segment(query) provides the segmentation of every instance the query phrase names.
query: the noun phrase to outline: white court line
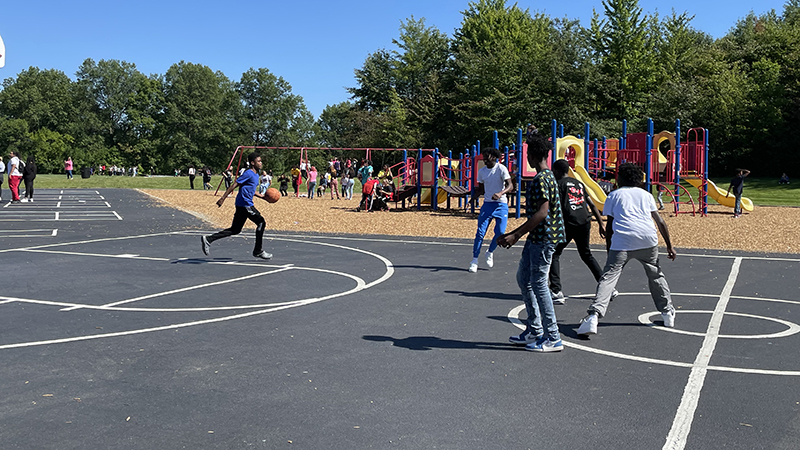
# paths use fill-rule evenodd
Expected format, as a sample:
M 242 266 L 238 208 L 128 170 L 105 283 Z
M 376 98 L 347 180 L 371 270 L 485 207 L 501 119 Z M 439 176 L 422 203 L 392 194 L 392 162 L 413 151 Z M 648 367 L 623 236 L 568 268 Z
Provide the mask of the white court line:
M 119 221 L 123 220 L 123 219 L 116 211 L 112 211 L 112 213 L 116 216 Z
M 111 208 L 111 206 L 107 201 L 105 202 L 104 202 L 107 207 Z
M 239 314 L 217 318 L 167 325 L 158 327 L 101 334 L 49 340 L 0 345 L 0 350 L 57 344 L 141 334 L 215 323 L 225 322 L 301 306 L 305 306 L 351 293 L 347 293 L 310 299 L 288 305 L 275 307 Z M 351 292 L 356 292 L 370 288 L 387 280 L 393 275 L 394 269 L 391 261 L 381 255 L 367 251 L 349 247 L 312 241 L 311 244 L 325 245 L 363 253 L 376 258 L 383 262 L 386 268 L 384 275 L 372 282 L 357 287 Z M 159 233 L 154 234 L 113 238 L 104 238 L 87 241 L 83 243 L 113 240 L 133 239 L 151 236 L 159 236 L 175 234 L 180 234 L 175 232 Z M 39 248 L 50 247 L 63 244 L 50 244 L 36 247 Z
M 178 234 L 175 232 L 165 232 L 161 233 L 157 233 L 140 235 L 106 238 L 102 238 L 79 241 L 60 243 L 48 244 L 30 247 L 14 249 L 0 249 L 0 253 L 15 251 L 35 250 L 38 249 L 73 245 L 77 245 L 101 242 L 135 239 L 160 236 L 165 236 L 174 234 Z
M 169 291 L 137 297 L 107 304 L 99 306 L 101 309 L 139 301 L 163 296 L 178 293 L 214 286 L 232 283 L 233 282 L 245 280 L 271 274 L 282 272 L 291 269 L 289 268 L 280 268 L 280 269 L 253 274 L 237 278 L 234 278 L 220 281 L 186 287 Z M 81 307 L 72 307 L 64 309 L 60 311 L 72 311 L 77 309 L 81 309 Z
M 51 250 L 43 250 L 31 249 L 29 250 L 19 250 L 22 251 L 32 253 L 37 253 L 60 254 L 74 256 L 83 256 L 98 257 L 115 258 L 134 259 L 141 260 L 158 261 L 167 262 L 172 260 L 167 258 L 147 257 L 137 255 L 127 254 L 111 255 L 113 254 L 100 254 L 80 252 L 75 252 Z
M 744 260 L 757 260 L 787 262 L 800 262 L 800 258 L 769 257 L 749 256 L 717 255 L 713 255 L 689 253 L 680 253 L 680 257 L 688 257 L 718 259 L 733 259 L 740 258 Z M 353 241 L 375 242 L 375 238 L 363 238 L 332 236 L 320 236 L 297 234 L 272 234 L 266 233 L 263 237 L 277 237 L 292 238 L 315 239 L 323 239 Z M 394 243 L 428 245 L 453 246 L 461 246 L 472 247 L 473 243 L 424 241 L 400 239 L 389 239 L 381 237 L 380 243 Z M 213 231 L 203 230 L 186 230 L 175 232 L 175 234 L 193 235 L 197 235 L 213 233 Z M 564 250 L 577 251 L 577 247 L 571 246 Z M 513 247 L 520 247 L 525 244 L 518 244 Z M 253 234 L 243 233 L 239 236 Z
M 60 214 L 59 212 L 55 212 L 55 219 L 53 220 L 58 221 L 59 219 L 59 214 Z
M 671 429 L 662 450 L 681 450 L 685 448 L 705 378 L 708 372 L 709 364 L 720 335 L 721 324 L 730 299 L 731 294 L 740 270 L 742 258 L 735 258 L 729 277 L 725 285 L 712 315 L 703 343 L 694 363 Z
M 57 201 L 56 208 L 60 208 L 61 204 L 61 201 L 59 201 L 58 203 Z

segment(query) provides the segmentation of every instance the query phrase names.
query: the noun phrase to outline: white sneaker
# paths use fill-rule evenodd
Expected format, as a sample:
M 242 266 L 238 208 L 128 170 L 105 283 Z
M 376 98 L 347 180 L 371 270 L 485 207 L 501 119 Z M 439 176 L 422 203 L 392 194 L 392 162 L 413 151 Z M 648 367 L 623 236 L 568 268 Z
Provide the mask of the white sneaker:
M 611 298 L 610 300 L 613 301 L 619 294 L 618 290 L 614 289 L 612 293 Z
M 489 268 L 492 268 L 493 266 L 493 253 L 489 252 L 486 252 L 486 263 Z
M 589 314 L 582 320 L 578 329 L 577 332 L 578 335 L 590 335 L 597 334 L 598 318 L 596 314 Z
M 26 198 L 22 198 L 20 201 L 24 203 L 28 202 L 28 199 Z
M 476 263 L 471 263 L 468 270 L 471 273 L 476 273 L 478 269 L 478 264 Z
M 551 296 L 553 304 L 558 305 L 564 305 L 565 303 L 566 298 L 562 291 L 557 292 L 557 293 L 551 291 Z
M 664 327 L 670 328 L 674 328 L 675 315 L 675 311 L 674 310 L 670 310 L 670 311 L 666 313 L 662 313 L 661 316 L 663 321 Z

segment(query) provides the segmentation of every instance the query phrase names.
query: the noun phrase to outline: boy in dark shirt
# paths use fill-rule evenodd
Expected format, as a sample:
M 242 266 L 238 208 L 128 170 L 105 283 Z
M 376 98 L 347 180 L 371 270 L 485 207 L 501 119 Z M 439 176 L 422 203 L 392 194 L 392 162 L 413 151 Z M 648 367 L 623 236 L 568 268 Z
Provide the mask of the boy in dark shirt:
M 553 164 L 553 172 L 558 184 L 560 200 L 565 229 L 565 242 L 557 245 L 553 256 L 549 274 L 550 287 L 554 304 L 564 304 L 565 300 L 560 277 L 560 257 L 564 249 L 570 241 L 574 240 L 580 256 L 582 260 L 590 270 L 596 281 L 600 279 L 602 271 L 599 265 L 592 255 L 589 245 L 591 228 L 591 222 L 590 211 L 598 222 L 600 236 L 605 239 L 605 230 L 600 213 L 586 192 L 585 187 L 579 180 L 566 176 L 570 168 L 569 163 L 562 158 Z
M 736 176 L 731 180 L 726 197 L 729 197 L 732 191 L 735 197 L 734 218 L 738 218 L 742 215 L 741 201 L 743 189 L 744 178 L 750 174 L 750 171 L 745 169 L 736 169 Z
M 526 196 L 526 222 L 512 232 L 501 235 L 497 240 L 498 245 L 508 249 L 524 236 L 528 234 L 517 271 L 517 280 L 527 311 L 526 328 L 520 335 L 510 336 L 509 341 L 515 344 L 526 344 L 526 350 L 541 352 L 561 352 L 563 348 L 551 295 L 548 285 L 548 275 L 553 254 L 557 245 L 564 242 L 564 227 L 556 180 L 546 163 L 552 145 L 535 127 L 529 126 L 526 142 L 528 164 L 537 170 L 537 175 L 530 184 Z

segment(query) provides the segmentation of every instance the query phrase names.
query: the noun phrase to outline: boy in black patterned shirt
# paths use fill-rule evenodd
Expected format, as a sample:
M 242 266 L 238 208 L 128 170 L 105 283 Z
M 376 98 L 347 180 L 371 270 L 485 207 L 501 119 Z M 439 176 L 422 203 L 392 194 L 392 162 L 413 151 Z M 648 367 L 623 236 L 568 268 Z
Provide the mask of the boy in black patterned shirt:
M 526 196 L 526 211 L 527 221 L 515 230 L 498 237 L 498 244 L 508 249 L 528 233 L 517 273 L 517 282 L 520 287 L 527 313 L 526 328 L 521 334 L 509 338 L 510 342 L 517 344 L 526 344 L 526 350 L 542 352 L 558 352 L 563 349 L 548 282 L 548 276 L 553 254 L 557 245 L 565 241 L 565 233 L 557 183 L 546 162 L 551 148 L 550 142 L 538 133 L 535 127 L 529 126 L 526 140 L 528 164 L 537 170 L 537 175 L 529 186 Z

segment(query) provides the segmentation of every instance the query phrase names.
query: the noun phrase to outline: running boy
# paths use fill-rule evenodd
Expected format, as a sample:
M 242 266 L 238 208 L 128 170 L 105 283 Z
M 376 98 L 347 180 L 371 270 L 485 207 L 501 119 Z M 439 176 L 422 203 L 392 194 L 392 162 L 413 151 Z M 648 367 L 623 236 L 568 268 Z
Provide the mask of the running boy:
M 268 260 L 273 256 L 262 249 L 263 236 L 266 224 L 265 220 L 254 206 L 253 197 L 265 198 L 263 194 L 256 192 L 259 181 L 259 173 L 263 165 L 259 153 L 252 152 L 248 156 L 249 169 L 241 174 L 216 203 L 220 207 L 235 188 L 240 187 L 235 202 L 235 212 L 232 224 L 230 228 L 220 231 L 210 236 L 201 236 L 202 252 L 208 256 L 210 252 L 210 243 L 223 238 L 239 234 L 248 218 L 256 225 L 256 237 L 253 257 Z
M 615 287 L 623 269 L 629 260 L 638 259 L 644 267 L 651 295 L 656 307 L 661 313 L 664 327 L 674 328 L 675 311 L 671 299 L 669 287 L 659 264 L 658 237 L 656 226 L 663 237 L 667 247 L 668 258 L 672 260 L 676 258 L 667 225 L 659 214 L 652 194 L 640 188 L 644 173 L 640 167 L 632 163 L 620 164 L 618 175 L 619 189 L 610 193 L 604 204 L 604 212 L 608 219 L 606 227 L 606 239 L 608 254 L 605 268 L 597 287 L 596 298 L 588 310 L 588 314 L 581 322 L 576 334 L 583 335 L 597 334 L 597 321 L 605 315 Z
M 493 267 L 493 253 L 497 246 L 497 238 L 505 232 L 508 219 L 508 207 L 506 193 L 512 189 L 511 177 L 507 168 L 498 161 L 501 155 L 500 151 L 495 148 L 488 148 L 482 153 L 485 166 L 479 169 L 477 176 L 477 186 L 474 194 L 474 198 L 484 194 L 484 201 L 478 219 L 478 225 L 473 245 L 473 257 L 468 270 L 472 273 L 477 272 L 480 252 L 485 235 L 492 218 L 495 222 L 494 235 L 486 254 L 486 263 L 489 268 Z
M 509 341 L 516 344 L 526 344 L 526 350 L 542 352 L 560 352 L 563 348 L 550 291 L 548 287 L 548 276 L 552 256 L 557 245 L 564 242 L 564 227 L 556 180 L 546 163 L 551 147 L 550 141 L 540 135 L 534 126 L 529 126 L 526 140 L 528 152 L 527 157 L 529 165 L 537 170 L 537 175 L 530 184 L 526 196 L 526 222 L 512 232 L 501 235 L 498 239 L 498 244 L 506 248 L 513 246 L 520 238 L 529 233 L 521 257 L 517 274 L 517 282 L 521 290 L 527 313 L 526 328 L 521 334 L 509 337 Z
M 565 229 L 565 242 L 557 245 L 553 256 L 549 274 L 550 287 L 554 304 L 564 304 L 565 300 L 560 277 L 560 257 L 563 251 L 570 241 L 574 240 L 579 254 L 583 262 L 590 270 L 596 281 L 599 281 L 602 274 L 601 268 L 593 256 L 589 246 L 591 229 L 591 213 L 599 223 L 599 235 L 605 239 L 605 230 L 600 213 L 588 195 L 584 186 L 580 181 L 566 175 L 570 168 L 569 163 L 563 159 L 559 159 L 553 165 L 553 173 L 557 181 L 560 197 L 560 203 Z

